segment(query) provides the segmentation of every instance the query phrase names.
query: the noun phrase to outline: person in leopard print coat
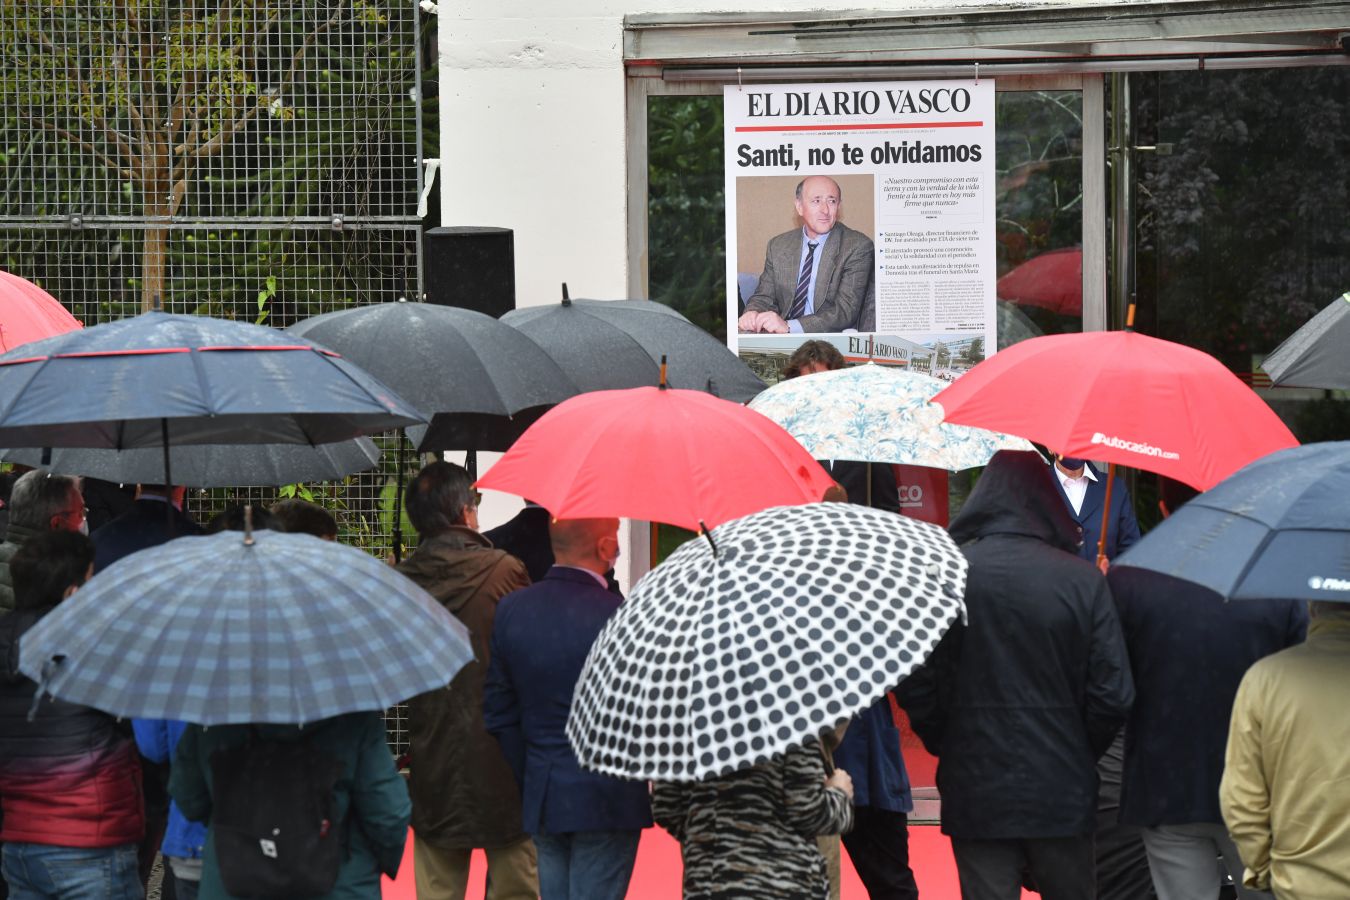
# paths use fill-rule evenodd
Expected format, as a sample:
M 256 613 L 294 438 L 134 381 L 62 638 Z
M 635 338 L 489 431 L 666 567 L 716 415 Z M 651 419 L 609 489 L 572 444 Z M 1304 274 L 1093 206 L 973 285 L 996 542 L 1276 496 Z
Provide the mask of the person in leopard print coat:
M 853 815 L 851 778 L 841 769 L 826 777 L 826 764 L 819 744 L 815 741 L 788 751 L 782 758 L 712 780 L 686 784 L 656 783 L 653 792 L 653 813 L 656 821 L 682 844 L 684 865 L 683 900 L 723 900 L 752 897 L 762 900 L 823 900 L 830 895 L 826 867 L 815 837 L 841 833 L 852 827 Z

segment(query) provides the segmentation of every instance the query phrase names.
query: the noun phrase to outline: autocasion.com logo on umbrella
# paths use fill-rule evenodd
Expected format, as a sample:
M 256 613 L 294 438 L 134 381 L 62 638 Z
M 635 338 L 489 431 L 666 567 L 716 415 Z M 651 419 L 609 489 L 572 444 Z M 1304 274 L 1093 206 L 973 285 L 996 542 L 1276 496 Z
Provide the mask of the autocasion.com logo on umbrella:
M 1130 441 L 1114 436 L 1107 436 L 1100 432 L 1095 432 L 1092 437 L 1090 443 L 1094 445 L 1100 445 L 1152 457 L 1169 460 L 1177 460 L 1181 458 L 1178 452 L 1161 449 L 1146 443 Z

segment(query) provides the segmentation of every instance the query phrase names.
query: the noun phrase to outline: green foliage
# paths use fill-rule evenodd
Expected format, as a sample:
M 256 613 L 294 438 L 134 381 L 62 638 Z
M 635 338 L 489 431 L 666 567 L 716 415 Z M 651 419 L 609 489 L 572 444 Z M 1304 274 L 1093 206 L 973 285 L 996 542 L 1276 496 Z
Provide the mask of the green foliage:
M 711 97 L 653 97 L 648 100 L 648 230 L 649 294 L 652 299 L 666 303 L 721 340 L 726 338 L 725 231 L 725 208 L 723 162 L 723 108 L 721 96 Z
M 67 215 L 202 219 L 314 217 L 411 214 L 415 203 L 419 109 L 408 95 L 415 81 L 409 7 L 391 0 L 353 3 L 349 0 L 226 0 L 208 5 L 134 1 L 111 3 L 0 1 L 0 210 L 8 216 L 63 217 Z M 372 283 L 396 296 L 415 294 L 415 286 L 392 283 L 386 272 L 395 260 L 371 260 L 368 254 L 323 253 L 305 265 L 286 255 L 282 231 L 208 236 L 146 228 L 117 234 L 118 267 L 128 270 L 111 291 L 92 273 L 76 296 L 62 292 L 68 306 L 105 305 L 110 316 L 130 314 L 150 297 L 232 318 L 276 322 L 279 312 L 364 299 Z M 82 274 L 39 257 L 23 260 L 26 273 L 58 268 L 68 280 Z M 270 276 L 277 282 L 265 309 L 258 309 L 256 286 Z M 220 270 L 240 269 L 234 285 L 221 287 Z M 209 286 L 198 273 L 217 275 Z M 342 234 L 329 243 L 351 243 Z

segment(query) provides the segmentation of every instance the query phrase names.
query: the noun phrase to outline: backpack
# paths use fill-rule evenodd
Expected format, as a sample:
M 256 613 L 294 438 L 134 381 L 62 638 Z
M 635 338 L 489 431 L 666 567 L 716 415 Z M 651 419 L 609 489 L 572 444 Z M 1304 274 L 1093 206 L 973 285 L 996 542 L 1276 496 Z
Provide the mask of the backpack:
M 314 748 L 308 738 L 292 741 L 263 740 L 252 728 L 247 742 L 215 751 L 211 757 L 213 805 L 211 820 L 216 861 L 225 890 L 234 897 L 264 900 L 288 900 L 325 894 L 334 888 L 343 858 L 344 843 L 336 817 L 335 786 L 345 766 L 332 755 Z

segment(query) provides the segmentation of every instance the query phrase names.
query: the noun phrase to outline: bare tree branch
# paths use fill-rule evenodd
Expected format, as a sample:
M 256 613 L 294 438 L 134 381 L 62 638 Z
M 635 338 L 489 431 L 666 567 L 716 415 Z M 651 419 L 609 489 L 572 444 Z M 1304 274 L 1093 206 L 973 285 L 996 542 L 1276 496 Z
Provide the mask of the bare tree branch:
M 95 157 L 106 167 L 132 180 L 138 184 L 143 184 L 141 176 L 138 172 L 119 163 L 91 142 L 82 138 L 66 129 L 56 124 L 28 114 L 21 114 L 24 119 L 36 126 L 59 136 L 89 153 Z

